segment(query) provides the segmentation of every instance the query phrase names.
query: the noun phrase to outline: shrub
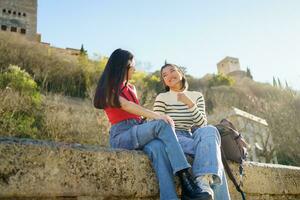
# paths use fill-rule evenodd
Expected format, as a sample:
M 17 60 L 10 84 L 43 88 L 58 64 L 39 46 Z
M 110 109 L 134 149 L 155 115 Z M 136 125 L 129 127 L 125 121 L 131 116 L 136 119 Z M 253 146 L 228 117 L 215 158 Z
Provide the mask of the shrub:
M 11 88 L 16 91 L 17 91 L 21 94 L 31 97 L 33 103 L 37 105 L 41 103 L 41 97 L 39 91 L 38 93 L 38 88 L 36 83 L 32 78 L 25 70 L 21 70 L 18 66 L 12 65 L 10 65 L 7 71 L 1 74 L 0 77 L 0 88 L 2 89 L 6 89 Z
M 22 137 L 30 137 L 35 138 L 37 137 L 38 129 L 42 126 L 41 101 L 41 96 L 38 90 L 37 85 L 29 74 L 23 70 L 16 66 L 10 65 L 6 71 L 0 74 L 0 100 L 1 104 L 0 115 L 0 135 L 6 135 Z
M 224 74 L 216 74 L 218 75 L 213 75 L 213 76 L 209 81 L 209 87 L 218 86 L 222 85 L 231 86 L 233 85 L 235 81 L 231 77 L 223 75 Z
M 88 96 L 88 89 L 96 83 L 102 70 L 107 60 L 106 58 L 102 58 L 96 61 L 91 61 L 85 55 L 77 56 L 71 55 L 62 49 L 50 47 L 40 43 L 28 41 L 23 37 L 19 37 L 14 35 L 0 32 L 0 71 L 7 70 L 7 67 L 11 64 L 19 66 L 21 69 L 25 69 L 34 79 L 43 93 L 50 92 L 61 93 L 65 95 L 84 98 L 84 97 Z

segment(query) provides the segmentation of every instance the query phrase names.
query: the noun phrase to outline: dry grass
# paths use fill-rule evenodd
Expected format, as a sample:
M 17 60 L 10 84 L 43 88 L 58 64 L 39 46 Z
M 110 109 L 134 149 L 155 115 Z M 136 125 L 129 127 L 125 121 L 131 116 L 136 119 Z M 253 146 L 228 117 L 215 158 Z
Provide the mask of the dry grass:
M 103 111 L 95 110 L 89 100 L 76 99 L 63 96 L 50 94 L 51 95 L 44 96 L 45 115 L 44 130 L 46 135 L 47 133 L 47 138 L 50 138 L 56 141 L 62 141 L 76 143 L 95 144 L 103 146 L 108 146 L 108 138 L 109 124 Z
M 0 88 L 0 136 L 4 136 L 30 137 L 35 138 L 38 130 L 30 125 L 34 122 L 34 118 L 37 117 L 39 110 L 32 106 L 30 98 L 12 90 L 9 88 L 2 90 Z
M 28 97 L 21 95 L 13 90 L 0 90 L 0 136 L 26 137 L 39 139 L 43 139 L 70 143 L 94 144 L 92 145 L 108 146 L 108 140 L 109 124 L 103 111 L 94 109 L 90 101 L 86 99 L 86 100 L 72 98 L 59 95 L 50 94 L 46 96 L 43 96 L 43 104 L 41 108 L 33 110 Z M 31 113 L 35 118 L 35 122 L 29 121 L 20 117 L 20 113 Z

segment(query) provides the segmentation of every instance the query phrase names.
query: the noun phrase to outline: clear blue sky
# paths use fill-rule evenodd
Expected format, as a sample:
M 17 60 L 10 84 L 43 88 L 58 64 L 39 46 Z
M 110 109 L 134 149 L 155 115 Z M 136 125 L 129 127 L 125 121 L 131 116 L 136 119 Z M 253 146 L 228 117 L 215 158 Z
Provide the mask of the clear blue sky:
M 226 56 L 230 56 L 239 58 L 242 70 L 249 67 L 256 81 L 272 83 L 272 76 L 280 78 L 282 82 L 286 81 L 295 89 L 300 89 L 300 0 L 253 0 L 249 1 L 233 0 L 147 0 L 39 0 L 38 17 L 38 32 L 42 34 L 42 41 L 51 43 L 53 46 L 79 48 L 83 44 L 92 58 L 94 54 L 109 56 L 114 49 L 119 48 L 127 49 L 134 53 L 137 60 L 143 63 L 139 67 L 152 71 L 160 68 L 166 58 L 170 62 L 187 67 L 189 73 L 196 77 L 201 77 L 208 73 L 217 73 L 216 63 Z

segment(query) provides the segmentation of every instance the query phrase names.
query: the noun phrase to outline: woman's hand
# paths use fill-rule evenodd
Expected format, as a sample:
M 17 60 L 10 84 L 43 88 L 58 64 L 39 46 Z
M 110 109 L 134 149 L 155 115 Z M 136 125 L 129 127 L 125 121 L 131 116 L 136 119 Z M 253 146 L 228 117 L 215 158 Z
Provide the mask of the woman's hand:
M 180 91 L 177 95 L 177 100 L 185 104 L 190 108 L 192 108 L 195 104 L 185 93 L 181 92 Z
M 158 116 L 153 119 L 159 120 L 163 120 L 167 123 L 171 125 L 173 127 L 175 127 L 175 124 L 172 118 L 167 115 L 163 114 L 158 114 L 156 115 Z

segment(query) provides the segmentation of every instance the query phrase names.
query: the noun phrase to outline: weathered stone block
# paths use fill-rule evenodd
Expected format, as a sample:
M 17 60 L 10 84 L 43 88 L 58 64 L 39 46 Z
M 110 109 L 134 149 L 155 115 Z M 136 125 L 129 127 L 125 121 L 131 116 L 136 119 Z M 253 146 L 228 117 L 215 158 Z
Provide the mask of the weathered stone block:
M 158 199 L 158 186 L 155 174 L 152 168 L 149 160 L 143 152 L 137 151 L 113 150 L 96 146 L 86 146 L 78 144 L 69 144 L 25 139 L 7 138 L 0 138 L 0 199 L 67 199 L 90 200 L 121 199 Z M 245 164 L 244 189 L 249 199 L 277 199 L 300 199 L 300 168 L 278 165 L 254 163 L 250 162 Z M 229 181 L 232 199 L 240 199 L 239 195 Z M 238 166 L 231 164 L 233 168 L 234 172 L 238 172 Z

